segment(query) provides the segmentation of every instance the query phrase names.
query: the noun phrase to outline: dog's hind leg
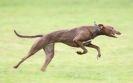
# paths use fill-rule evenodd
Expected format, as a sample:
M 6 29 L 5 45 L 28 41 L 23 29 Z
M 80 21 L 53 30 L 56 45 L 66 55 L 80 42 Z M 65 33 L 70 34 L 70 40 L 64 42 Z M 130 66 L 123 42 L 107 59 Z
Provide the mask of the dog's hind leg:
M 82 54 L 86 54 L 88 51 L 80 40 L 82 39 L 82 35 L 80 35 L 76 36 L 73 40 L 83 51 L 84 52 L 78 51 L 77 50 L 77 54 L 82 55 Z
M 44 44 L 42 40 L 41 39 L 39 40 L 34 44 L 33 45 L 27 55 L 28 56 L 23 57 L 18 63 L 18 64 L 14 66 L 14 68 L 18 68 L 21 63 L 22 63 L 27 59 L 33 55 L 42 48 Z
M 45 52 L 46 56 L 45 62 L 44 63 L 41 69 L 41 71 L 45 71 L 48 65 L 51 61 L 54 56 L 54 43 L 51 43 L 49 44 L 43 48 Z

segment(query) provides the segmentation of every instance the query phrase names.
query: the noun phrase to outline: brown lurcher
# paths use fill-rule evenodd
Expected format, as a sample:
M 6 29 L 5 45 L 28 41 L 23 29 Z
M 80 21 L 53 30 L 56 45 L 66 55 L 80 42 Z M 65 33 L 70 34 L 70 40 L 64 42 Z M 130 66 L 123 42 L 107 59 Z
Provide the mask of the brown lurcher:
M 97 58 L 101 56 L 100 49 L 99 47 L 91 43 L 91 40 L 98 36 L 103 35 L 105 35 L 111 37 L 117 38 L 116 35 L 116 34 L 118 35 L 122 34 L 120 32 L 115 30 L 112 26 L 106 26 L 102 24 L 96 24 L 93 26 L 83 26 L 77 27 L 73 29 L 67 30 L 61 30 L 50 33 L 46 35 L 40 35 L 30 36 L 26 36 L 18 34 L 14 29 L 14 31 L 17 36 L 23 38 L 33 38 L 40 37 L 40 38 L 37 42 L 36 41 L 33 45 L 27 55 L 28 56 L 26 56 L 19 61 L 17 65 L 14 66 L 14 68 L 18 68 L 18 66 L 28 58 L 35 54 L 37 52 L 41 49 L 43 49 L 44 50 L 46 54 L 46 58 L 44 63 L 41 69 L 41 71 L 45 71 L 48 65 L 54 56 L 54 47 L 55 43 L 56 43 L 60 42 L 68 45 L 72 47 L 75 47 L 80 48 L 84 51 L 77 51 L 76 53 L 80 55 L 88 53 L 87 52 L 86 46 L 87 47 L 88 47 L 96 49 L 98 53 Z

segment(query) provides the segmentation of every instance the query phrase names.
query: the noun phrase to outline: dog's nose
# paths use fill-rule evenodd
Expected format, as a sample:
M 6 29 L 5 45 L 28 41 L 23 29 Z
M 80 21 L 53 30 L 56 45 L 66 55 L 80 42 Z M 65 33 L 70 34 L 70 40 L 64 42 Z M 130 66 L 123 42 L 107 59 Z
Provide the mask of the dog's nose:
M 118 32 L 117 30 L 116 34 L 121 35 L 121 32 Z

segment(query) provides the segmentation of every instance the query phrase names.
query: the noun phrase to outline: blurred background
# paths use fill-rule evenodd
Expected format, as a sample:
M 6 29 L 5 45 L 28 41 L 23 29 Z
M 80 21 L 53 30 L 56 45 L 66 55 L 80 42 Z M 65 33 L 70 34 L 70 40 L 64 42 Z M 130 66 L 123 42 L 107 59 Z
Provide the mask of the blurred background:
M 133 21 L 133 0 L 0 0 L 0 59 L 0 83 L 17 83 L 15 82 L 24 83 L 40 83 L 44 82 L 53 83 L 90 83 L 133 83 L 133 43 L 132 45 L 133 39 L 133 33 L 132 29 Z M 19 33 L 27 35 L 44 34 L 54 31 L 64 29 L 70 29 L 78 26 L 87 25 L 94 25 L 94 20 L 97 23 L 101 23 L 106 25 L 110 25 L 114 26 L 116 30 L 120 31 L 123 34 L 118 38 L 111 38 L 103 36 L 97 38 L 93 40 L 93 43 L 101 47 L 102 56 L 98 61 L 96 58 L 97 53 L 95 49 L 88 48 L 88 53 L 84 55 L 80 56 L 75 53 L 79 49 L 70 47 L 63 44 L 56 44 L 55 49 L 55 56 L 54 58 L 48 67 L 47 72 L 41 72 L 40 69 L 43 63 L 45 58 L 45 54 L 42 50 L 26 61 L 16 70 L 12 68 L 22 57 L 26 55 L 29 49 L 33 43 L 36 39 L 23 39 L 16 37 L 13 31 L 15 29 Z

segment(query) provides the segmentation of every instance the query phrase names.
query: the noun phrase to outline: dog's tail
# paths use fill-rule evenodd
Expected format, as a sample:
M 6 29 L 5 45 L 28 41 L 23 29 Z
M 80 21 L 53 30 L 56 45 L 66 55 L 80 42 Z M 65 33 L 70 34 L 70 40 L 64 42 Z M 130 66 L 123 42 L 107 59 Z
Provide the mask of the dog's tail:
M 37 35 L 31 36 L 21 35 L 16 32 L 16 30 L 14 30 L 14 32 L 18 37 L 25 38 L 34 38 L 39 37 L 43 37 L 43 35 Z

